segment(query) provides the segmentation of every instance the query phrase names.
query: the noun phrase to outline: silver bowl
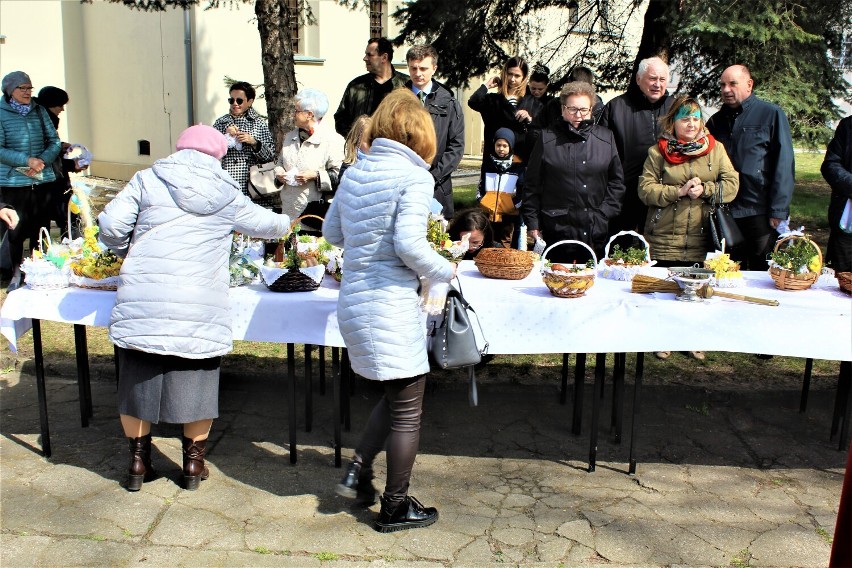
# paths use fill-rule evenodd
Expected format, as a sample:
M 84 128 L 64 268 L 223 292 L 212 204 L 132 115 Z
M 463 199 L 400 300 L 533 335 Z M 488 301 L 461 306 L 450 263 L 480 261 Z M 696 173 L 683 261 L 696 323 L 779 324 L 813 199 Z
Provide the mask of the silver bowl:
M 696 267 L 675 267 L 669 268 L 670 277 L 678 283 L 684 291 L 677 296 L 677 300 L 688 302 L 702 302 L 703 299 L 698 292 L 701 287 L 709 283 L 711 278 L 716 273 L 712 270 L 704 269 Z

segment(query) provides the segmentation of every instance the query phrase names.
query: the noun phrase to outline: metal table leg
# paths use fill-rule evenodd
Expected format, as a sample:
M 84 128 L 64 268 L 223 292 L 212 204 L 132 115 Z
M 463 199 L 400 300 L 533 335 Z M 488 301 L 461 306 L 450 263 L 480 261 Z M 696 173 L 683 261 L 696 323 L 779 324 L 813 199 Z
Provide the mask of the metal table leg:
M 342 390 L 343 395 L 342 404 L 343 425 L 346 432 L 351 431 L 351 403 L 352 385 L 351 368 L 348 356 L 348 351 L 344 348 L 342 352 L 341 360 Z
M 813 362 L 813 358 L 806 358 L 802 389 L 800 399 L 800 413 L 804 413 L 806 410 L 808 400 L 809 390 L 812 374 Z
M 561 381 L 560 400 L 560 404 L 564 405 L 567 401 L 567 381 L 568 377 L 569 353 L 563 353 L 562 356 Z
M 287 365 L 288 415 L 290 464 L 295 464 L 297 461 L 297 436 L 296 413 L 296 396 L 295 373 L 295 363 L 294 344 L 288 342 L 287 347 Z
M 339 348 L 332 346 L 332 383 L 333 397 L 334 437 L 335 467 L 342 467 L 341 449 L 342 445 L 341 441 L 342 437 L 341 432 L 341 370 L 339 356 Z
M 41 434 L 41 444 L 44 457 L 49 458 L 52 454 L 49 431 L 46 398 L 46 392 L 42 343 L 40 324 L 40 320 L 32 319 L 32 327 L 37 386 Z
M 634 446 L 636 442 L 640 413 L 640 392 L 644 374 L 644 352 L 638 352 L 636 355 L 636 368 L 631 425 L 630 438 L 630 444 L 628 464 L 628 474 L 635 474 L 636 470 L 636 461 L 634 457 Z
M 320 394 L 324 396 L 326 393 L 326 384 L 325 361 L 325 346 L 319 345 L 319 384 Z
M 623 424 L 623 409 L 624 387 L 626 364 L 626 353 L 614 353 L 613 395 L 611 423 L 611 428 L 614 428 L 614 436 L 613 441 L 617 444 L 621 443 Z
M 844 400 L 843 419 L 839 439 L 838 451 L 845 451 L 849 446 L 849 423 L 852 416 L 852 361 L 840 361 L 839 383 L 844 382 L 846 386 L 845 391 L 846 395 Z
M 581 432 L 583 398 L 584 388 L 584 381 L 587 357 L 587 353 L 577 353 L 575 357 L 574 392 L 572 427 L 572 433 L 578 436 Z
M 305 377 L 305 432 L 311 432 L 312 428 L 312 351 L 313 345 L 305 344 L 304 349 Z
M 596 365 L 595 372 L 595 379 L 593 395 L 592 420 L 590 431 L 590 443 L 588 472 L 594 472 L 596 465 L 597 442 L 598 436 L 601 392 L 603 388 L 605 367 L 602 365 Z M 596 362 L 600 362 L 600 358 L 596 358 Z
M 92 409 L 90 379 L 87 345 L 86 328 L 84 325 L 76 324 L 73 326 L 74 332 L 77 372 L 78 391 L 81 417 L 81 423 L 82 427 L 88 427 L 89 423 L 89 419 L 92 415 Z

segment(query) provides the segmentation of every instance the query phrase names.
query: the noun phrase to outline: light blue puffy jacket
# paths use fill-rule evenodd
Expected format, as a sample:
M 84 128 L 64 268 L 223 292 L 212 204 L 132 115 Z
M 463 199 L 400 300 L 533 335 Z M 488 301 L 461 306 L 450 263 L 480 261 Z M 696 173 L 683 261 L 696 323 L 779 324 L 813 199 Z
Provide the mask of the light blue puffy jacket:
M 61 142 L 46 110 L 31 101 L 31 110 L 25 117 L 14 110 L 4 97 L 0 97 L 0 186 L 15 187 L 22 187 L 51 182 L 56 179 L 51 166 L 61 151 Z M 43 179 L 39 180 L 27 176 L 14 169 L 18 167 L 27 167 L 30 157 L 40 158 L 46 165 L 42 171 Z
M 453 275 L 453 265 L 432 249 L 426 239 L 427 222 L 434 189 L 434 180 L 429 172 L 429 165 L 409 148 L 394 141 L 379 138 L 374 141 L 369 153 L 349 168 L 338 189 L 324 222 L 323 235 L 330 243 L 344 247 L 343 276 L 338 304 L 338 321 L 353 370 L 367 379 L 388 380 L 412 377 L 429 372 L 425 333 L 425 323 L 418 305 L 419 275 L 435 282 L 449 282 Z
M 120 347 L 165 355 L 175 355 L 192 359 L 210 358 L 226 354 L 232 349 L 231 319 L 229 311 L 229 260 L 233 230 L 254 237 L 277 238 L 288 232 L 290 220 L 286 215 L 278 215 L 252 203 L 214 157 L 186 148 L 158 161 L 150 168 L 137 173 L 99 216 L 100 241 L 125 259 L 109 327 L 109 338 Z

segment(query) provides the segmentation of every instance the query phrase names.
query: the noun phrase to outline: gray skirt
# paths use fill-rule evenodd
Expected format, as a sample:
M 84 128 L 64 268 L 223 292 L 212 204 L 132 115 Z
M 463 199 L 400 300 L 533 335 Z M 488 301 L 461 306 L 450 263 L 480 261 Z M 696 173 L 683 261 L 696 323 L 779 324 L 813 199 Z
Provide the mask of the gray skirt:
M 119 368 L 118 413 L 154 423 L 161 422 L 183 424 L 218 417 L 218 395 L 221 357 L 202 359 L 191 359 L 175 356 L 154 354 L 129 349 L 117 348 Z

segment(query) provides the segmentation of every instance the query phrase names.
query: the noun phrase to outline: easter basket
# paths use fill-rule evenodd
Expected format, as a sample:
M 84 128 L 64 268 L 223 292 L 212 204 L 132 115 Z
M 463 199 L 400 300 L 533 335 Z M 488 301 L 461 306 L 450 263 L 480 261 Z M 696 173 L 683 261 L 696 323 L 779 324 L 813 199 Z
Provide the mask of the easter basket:
M 42 226 L 39 232 L 38 252 L 33 254 L 33 258 L 25 258 L 21 264 L 21 271 L 25 273 L 25 283 L 29 288 L 38 290 L 57 289 L 69 287 L 69 271 L 64 261 L 59 267 L 59 259 L 49 259 L 51 250 L 54 246 L 48 231 Z M 46 241 L 47 249 L 43 248 Z
M 650 246 L 643 236 L 636 232 L 627 230 L 629 231 L 621 231 L 613 235 L 606 244 L 604 252 L 604 257 L 600 262 L 598 266 L 599 275 L 604 278 L 622 281 L 631 281 L 638 274 L 643 273 L 648 268 L 656 264 L 656 261 L 652 261 L 650 255 Z M 613 250 L 614 256 L 610 257 L 610 248 L 614 240 L 621 236 L 626 236 L 627 234 L 640 240 L 644 245 L 644 255 L 640 262 L 636 262 L 634 258 L 626 260 L 622 256 L 621 252 L 628 253 L 623 256 L 629 256 L 630 250 L 622 252 L 618 244 Z
M 529 275 L 534 265 L 534 253 L 512 249 L 500 248 L 484 248 L 478 253 L 474 260 L 476 267 L 482 275 L 490 278 L 512 280 L 520 280 Z
M 852 272 L 839 272 L 835 274 L 839 284 L 840 289 L 846 293 L 852 295 Z
M 321 284 L 325 271 L 325 266 L 321 264 L 299 268 L 292 256 L 298 256 L 298 232 L 295 228 L 299 218 L 291 224 L 291 231 L 289 236 L 290 250 L 282 253 L 282 262 L 289 263 L 289 266 L 263 266 L 260 271 L 262 280 L 269 290 L 275 292 L 303 292 L 316 290 Z M 283 252 L 283 246 L 279 247 Z
M 118 289 L 119 281 L 119 276 L 114 276 L 107 277 L 100 279 L 96 279 L 83 276 L 77 273 L 77 271 L 73 271 L 69 278 L 70 285 L 81 288 L 100 290 L 114 291 Z
M 776 288 L 789 291 L 799 291 L 809 289 L 817 280 L 821 271 L 823 257 L 819 246 L 807 237 L 792 235 L 778 240 L 771 255 L 772 259 L 770 264 L 769 273 L 775 283 Z M 794 246 L 798 247 L 797 241 L 803 241 L 816 252 L 811 258 L 816 257 L 820 267 L 813 271 L 809 266 L 807 260 L 802 266 L 782 266 L 776 259 L 780 258 L 779 253 L 783 253 L 786 249 L 781 249 L 782 244 L 789 242 L 787 248 Z
M 576 240 L 563 240 L 550 245 L 542 254 L 542 261 L 546 263 L 547 253 L 557 246 L 564 244 L 577 244 L 582 246 L 590 252 L 594 263 L 592 269 L 579 265 L 564 266 L 556 264 L 549 267 L 543 265 L 542 272 L 542 279 L 552 295 L 562 298 L 577 298 L 583 296 L 588 289 L 594 285 L 597 271 L 593 268 L 599 264 L 595 253 L 587 244 Z M 564 271 L 559 269 L 561 267 L 568 268 Z

